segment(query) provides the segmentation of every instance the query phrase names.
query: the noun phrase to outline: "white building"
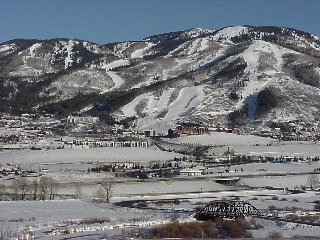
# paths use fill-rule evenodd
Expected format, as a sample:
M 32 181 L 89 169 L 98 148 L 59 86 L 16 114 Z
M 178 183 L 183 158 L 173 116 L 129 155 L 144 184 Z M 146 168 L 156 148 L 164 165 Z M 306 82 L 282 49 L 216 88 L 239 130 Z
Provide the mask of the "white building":
M 93 124 L 98 122 L 99 121 L 99 117 L 95 117 L 89 116 L 85 117 L 75 116 L 68 116 L 67 121 L 69 123 L 80 123 Z
M 188 168 L 180 170 L 180 174 L 184 176 L 198 176 L 203 175 L 205 168 Z

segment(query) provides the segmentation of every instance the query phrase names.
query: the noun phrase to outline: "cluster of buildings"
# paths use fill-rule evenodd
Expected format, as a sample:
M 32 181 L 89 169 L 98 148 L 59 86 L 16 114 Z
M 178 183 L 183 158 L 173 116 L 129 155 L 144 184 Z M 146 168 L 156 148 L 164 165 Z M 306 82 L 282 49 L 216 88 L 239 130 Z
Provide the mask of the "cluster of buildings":
M 99 122 L 99 117 L 87 116 L 81 117 L 83 116 L 68 116 L 67 118 L 67 122 L 69 123 L 73 123 L 78 124 L 76 123 L 90 124 L 94 124 L 98 122 Z
M 126 129 L 121 125 L 107 126 L 99 122 L 99 117 L 85 116 L 69 116 L 65 119 L 60 120 L 54 119 L 53 115 L 23 114 L 20 116 L 14 116 L 7 114 L 0 114 L 0 149 L 42 149 L 72 147 L 90 148 L 97 147 L 149 147 L 150 143 L 143 136 L 138 136 L 133 132 Z
M 127 141 L 114 141 L 106 139 L 76 139 L 72 141 L 63 141 L 64 143 L 65 144 L 72 147 L 72 146 L 76 146 L 84 148 L 85 147 L 110 147 L 114 148 L 125 147 L 149 147 L 150 143 L 149 142 L 145 140 Z
M 50 116 L 41 116 L 34 114 L 23 114 L 20 116 L 14 116 L 6 114 L 2 114 L 0 117 L 0 126 L 1 130 L 0 137 L 0 148 L 11 146 L 11 148 L 19 148 L 23 145 L 31 145 L 43 140 L 52 135 L 52 129 L 55 124 L 57 124 L 57 121 L 50 118 Z
M 318 122 L 314 122 L 312 126 L 307 127 L 303 127 L 299 126 L 299 124 L 292 122 L 285 122 L 280 124 L 282 125 L 278 127 L 277 127 L 261 129 L 257 130 L 255 129 L 251 131 L 249 131 L 250 133 L 255 135 L 264 137 L 268 137 L 285 141 L 319 141 L 320 139 L 320 123 Z
M 193 124 L 195 125 L 188 123 L 190 124 L 184 125 L 180 125 L 174 128 L 169 129 L 168 131 L 168 135 L 166 135 L 170 138 L 175 138 L 179 137 L 184 134 L 189 135 L 201 135 L 210 132 L 223 132 L 228 133 L 239 134 L 239 129 L 237 128 L 222 128 L 218 127 L 214 128 L 212 127 L 202 126 L 198 124 Z
M 202 126 L 198 124 L 192 124 L 180 125 L 174 128 L 168 129 L 168 138 L 175 138 L 179 137 L 184 134 L 189 135 L 201 135 L 210 132 L 224 132 L 228 133 L 239 134 L 243 132 L 263 137 L 268 137 L 285 141 L 320 141 L 320 121 L 316 121 L 312 126 L 306 127 L 301 127 L 298 123 L 292 122 L 284 122 L 279 125 L 282 125 L 278 127 L 259 129 L 244 129 L 232 128 L 210 127 Z M 155 132 L 154 134 L 151 130 L 148 134 L 150 136 L 154 136 Z
M 19 116 L 15 116 L 0 113 L 0 148 L 30 148 L 35 149 L 68 147 L 149 147 L 151 142 L 142 136 L 134 132 L 129 129 L 125 129 L 123 125 L 119 125 L 109 126 L 98 121 L 100 117 L 86 116 L 68 116 L 67 118 L 60 120 L 55 119 L 53 115 L 25 114 Z M 249 133 L 265 137 L 270 137 L 281 140 L 290 141 L 305 141 L 320 140 L 320 121 L 315 121 L 314 125 L 308 128 L 299 128 L 297 123 L 292 122 L 282 123 L 278 126 L 272 128 L 247 130 Z M 205 126 L 200 123 L 193 123 L 187 122 L 179 125 L 173 128 L 168 129 L 167 137 L 174 138 L 184 135 L 201 135 L 212 131 L 239 134 L 240 130 L 235 128 L 231 129 L 227 128 L 216 127 L 216 128 Z M 144 132 L 145 137 L 158 137 L 163 136 L 153 130 L 148 130 Z M 71 140 L 61 141 L 65 136 L 69 136 Z M 47 142 L 45 147 L 38 143 Z M 58 146 L 53 143 L 59 142 Z
M 168 132 L 168 137 L 170 138 L 174 138 L 178 137 L 182 134 L 195 135 L 201 135 L 206 133 L 210 131 L 209 130 L 207 127 L 199 126 L 183 126 L 181 125 L 174 128 L 169 129 Z

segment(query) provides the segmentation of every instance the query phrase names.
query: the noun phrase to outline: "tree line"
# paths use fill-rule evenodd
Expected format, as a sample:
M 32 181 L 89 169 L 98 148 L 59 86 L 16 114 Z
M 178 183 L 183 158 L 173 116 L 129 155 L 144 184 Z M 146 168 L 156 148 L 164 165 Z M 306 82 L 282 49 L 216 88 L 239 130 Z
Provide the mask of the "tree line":
M 0 200 L 15 200 L 13 201 L 22 200 L 43 200 L 41 201 L 48 200 L 54 200 L 56 192 L 58 186 L 57 182 L 53 179 L 49 177 L 44 176 L 39 179 L 36 178 L 31 181 L 26 178 L 18 178 L 13 180 L 12 184 L 8 186 L 0 185 Z

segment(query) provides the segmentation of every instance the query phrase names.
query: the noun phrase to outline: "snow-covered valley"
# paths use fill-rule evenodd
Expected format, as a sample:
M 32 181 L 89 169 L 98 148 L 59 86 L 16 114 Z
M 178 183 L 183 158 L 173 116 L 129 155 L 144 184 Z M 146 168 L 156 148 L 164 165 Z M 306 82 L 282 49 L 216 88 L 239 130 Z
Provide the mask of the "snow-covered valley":
M 212 201 L 223 199 L 228 200 L 248 201 L 266 215 L 277 212 L 279 219 L 255 219 L 265 227 L 259 230 L 250 230 L 254 238 L 267 238 L 272 231 L 281 232 L 282 236 L 290 238 L 295 236 L 310 237 L 320 235 L 320 226 L 284 221 L 282 219 L 293 214 L 297 216 L 313 215 L 315 219 L 319 214 L 315 208 L 319 195 L 319 191 L 309 189 L 310 176 L 317 176 L 318 172 L 314 172 L 319 166 L 317 161 L 305 161 L 306 157 L 320 157 L 319 143 L 295 142 L 278 142 L 268 138 L 252 136 L 243 136 L 227 133 L 213 133 L 209 135 L 191 136 L 183 136 L 179 139 L 162 141 L 163 146 L 179 146 L 207 145 L 213 148 L 206 154 L 223 157 L 228 145 L 232 154 L 271 156 L 278 157 L 282 156 L 291 157 L 297 156 L 302 160 L 281 162 L 259 162 L 231 165 L 218 163 L 205 167 L 204 174 L 197 176 L 179 175 L 175 177 L 165 178 L 161 177 L 142 180 L 128 177 L 119 177 L 123 171 L 109 172 L 89 172 L 88 169 L 115 163 L 120 164 L 140 164 L 145 166 L 157 162 L 177 161 L 185 155 L 160 150 L 155 146 L 144 149 L 130 148 L 82 148 L 47 150 L 0 150 L 0 165 L 4 169 L 17 166 L 35 172 L 41 168 L 42 177 L 47 177 L 55 181 L 54 200 L 36 201 L 32 200 L 0 201 L 1 234 L 9 239 L 20 237 L 47 239 L 61 239 L 70 238 L 85 239 L 89 238 L 100 239 L 126 239 L 133 236 L 140 238 L 141 231 L 146 232 L 157 226 L 168 223 L 175 217 L 181 222 L 196 222 L 195 215 L 196 209 L 204 206 Z M 1 178 L 2 193 L 10 190 L 11 184 L 18 180 L 32 181 L 41 177 L 13 177 L 9 175 Z M 112 181 L 111 202 L 100 201 L 104 197 L 102 188 L 105 180 Z M 183 168 L 190 168 L 191 164 L 196 167 L 203 165 L 188 156 L 180 163 Z M 240 178 L 236 185 L 223 184 L 216 182 L 224 178 Z M 138 205 L 131 206 L 122 206 L 128 201 Z M 306 190 L 299 191 L 303 185 Z M 293 189 L 301 192 L 294 193 Z M 246 219 L 251 221 L 249 215 Z
M 298 30 L 276 27 L 235 26 L 214 30 L 197 28 L 147 37 L 143 40 L 102 44 L 73 39 L 29 40 L 21 39 L 0 43 L 0 239 L 140 239 L 155 238 L 154 229 L 167 224 L 186 223 L 198 223 L 197 214 L 211 204 L 222 202 L 247 202 L 260 211 L 261 215 L 243 215 L 252 237 L 258 239 L 269 239 L 273 236 L 306 239 L 320 236 L 319 168 L 320 152 L 320 103 L 319 38 Z

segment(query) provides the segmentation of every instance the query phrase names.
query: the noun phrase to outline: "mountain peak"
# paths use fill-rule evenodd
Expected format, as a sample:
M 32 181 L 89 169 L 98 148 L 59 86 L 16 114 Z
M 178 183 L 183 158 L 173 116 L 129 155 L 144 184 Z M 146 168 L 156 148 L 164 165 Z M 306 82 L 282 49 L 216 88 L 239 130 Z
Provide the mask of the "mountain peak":
M 200 28 L 190 28 L 190 29 L 173 32 L 165 33 L 148 37 L 143 40 L 150 41 L 169 40 L 182 40 L 200 37 L 201 36 L 214 33 L 215 31 L 210 29 Z

